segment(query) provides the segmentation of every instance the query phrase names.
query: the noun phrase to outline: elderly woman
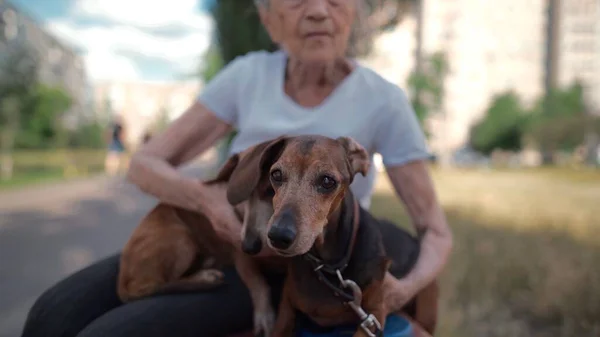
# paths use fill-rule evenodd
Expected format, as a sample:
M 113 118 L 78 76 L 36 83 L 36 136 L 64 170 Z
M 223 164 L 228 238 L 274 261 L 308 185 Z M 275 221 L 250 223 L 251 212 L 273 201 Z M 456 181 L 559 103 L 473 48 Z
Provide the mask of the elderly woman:
M 372 153 L 380 153 L 396 193 L 405 204 L 422 241 L 420 257 L 411 273 L 395 283 L 394 295 L 386 299 L 391 308 L 400 308 L 408 299 L 438 276 L 446 262 L 452 245 L 451 233 L 438 203 L 426 166 L 429 155 L 423 134 L 404 92 L 372 71 L 345 57 L 352 25 L 358 10 L 356 0 L 257 0 L 262 21 L 274 42 L 282 47 L 275 53 L 253 52 L 234 60 L 207 85 L 195 103 L 161 135 L 157 135 L 133 157 L 127 178 L 146 192 L 165 202 L 208 214 L 221 238 L 240 244 L 240 224 L 226 199 L 195 180 L 181 175 L 175 168 L 200 154 L 234 129 L 238 131 L 230 150 L 235 153 L 258 143 L 282 135 L 319 134 L 330 137 L 351 136 Z M 29 314 L 23 336 L 65 337 L 70 336 L 223 336 L 252 329 L 252 307 L 248 293 L 233 268 L 226 270 L 226 286 L 210 292 L 154 297 L 123 305 L 116 296 L 118 256 L 112 256 L 85 269 L 58 283 L 39 298 Z M 376 171 L 372 169 L 366 177 L 357 176 L 351 188 L 364 208 L 369 208 Z M 277 299 L 282 281 L 282 275 L 266 275 Z

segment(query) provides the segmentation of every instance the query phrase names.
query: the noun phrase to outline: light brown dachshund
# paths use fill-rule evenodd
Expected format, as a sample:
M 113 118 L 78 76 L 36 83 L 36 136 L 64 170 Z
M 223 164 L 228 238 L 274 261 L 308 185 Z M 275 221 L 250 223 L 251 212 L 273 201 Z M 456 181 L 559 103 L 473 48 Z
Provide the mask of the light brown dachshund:
M 118 285 L 118 296 L 125 302 L 157 294 L 210 289 L 222 285 L 223 275 L 219 269 L 228 264 L 234 264 L 241 278 L 248 288 L 253 302 L 254 310 L 254 333 L 269 337 L 274 323 L 275 317 L 270 298 L 270 289 L 259 270 L 259 262 L 246 253 L 256 254 L 263 247 L 252 231 L 248 232 L 247 228 L 260 228 L 265 226 L 272 213 L 272 189 L 268 180 L 264 183 L 254 182 L 255 188 L 245 202 L 236 206 L 237 213 L 243 218 L 241 232 L 243 236 L 243 253 L 218 237 L 209 221 L 203 214 L 160 203 L 144 218 L 135 230 L 122 252 Z M 205 182 L 225 194 L 235 195 L 237 189 L 246 185 L 246 178 L 242 170 L 249 158 L 255 157 L 257 153 L 261 153 L 268 143 L 262 143 L 230 158 L 222 168 L 215 179 Z
M 402 278 L 415 265 L 419 252 L 419 240 L 388 221 L 377 219 L 359 206 L 349 187 L 357 173 L 366 175 L 370 165 L 368 153 L 356 141 L 346 137 L 335 139 L 318 136 L 278 137 L 253 158 L 249 158 L 243 169 L 249 183 L 228 198 L 235 205 L 251 197 L 255 183 L 269 179 L 274 190 L 273 203 L 273 215 L 265 227 L 261 222 L 256 228 L 248 227 L 246 232 L 266 243 L 281 256 L 288 258 L 288 271 L 273 336 L 293 336 L 295 324 L 317 328 L 356 324 L 356 336 L 380 336 L 387 316 L 390 312 L 383 300 L 389 280 L 393 277 Z M 402 311 L 432 334 L 437 320 L 438 283 L 434 282 L 415 297 Z

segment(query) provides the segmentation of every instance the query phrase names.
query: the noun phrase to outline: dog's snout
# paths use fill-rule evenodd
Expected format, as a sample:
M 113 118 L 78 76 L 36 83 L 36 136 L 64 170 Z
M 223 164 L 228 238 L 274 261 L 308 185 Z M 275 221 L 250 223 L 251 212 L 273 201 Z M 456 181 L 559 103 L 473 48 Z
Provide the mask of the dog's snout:
M 270 241 L 273 246 L 278 249 L 285 249 L 289 248 L 292 244 L 296 236 L 296 231 L 289 228 L 274 227 L 269 231 L 268 236 Z
M 272 246 L 278 249 L 286 249 L 290 247 L 293 243 L 296 237 L 297 232 L 293 215 L 290 211 L 284 211 L 279 218 L 271 227 L 268 233 L 268 237 Z
M 255 255 L 259 253 L 262 249 L 262 243 L 260 239 L 258 238 L 245 238 L 242 243 L 242 251 L 245 253 L 249 255 Z

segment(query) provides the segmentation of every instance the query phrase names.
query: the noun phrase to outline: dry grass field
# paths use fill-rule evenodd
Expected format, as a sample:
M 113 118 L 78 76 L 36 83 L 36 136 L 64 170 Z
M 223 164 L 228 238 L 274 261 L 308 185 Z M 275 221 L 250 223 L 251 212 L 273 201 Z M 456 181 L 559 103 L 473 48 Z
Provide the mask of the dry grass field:
M 434 169 L 432 173 L 440 201 L 444 207 L 455 236 L 455 249 L 442 279 L 441 321 L 437 335 L 447 337 L 557 337 L 570 336 L 585 337 L 600 336 L 600 171 L 571 171 L 554 169 L 532 170 L 446 170 Z M 381 175 L 372 207 L 373 213 L 391 219 L 405 226 L 411 226 L 401 205 L 393 193 L 386 176 Z

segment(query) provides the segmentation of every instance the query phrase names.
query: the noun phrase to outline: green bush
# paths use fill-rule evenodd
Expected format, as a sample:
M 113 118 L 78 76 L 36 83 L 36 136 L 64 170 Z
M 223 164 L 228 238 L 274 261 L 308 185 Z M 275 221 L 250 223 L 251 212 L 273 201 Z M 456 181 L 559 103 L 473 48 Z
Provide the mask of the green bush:
M 486 154 L 491 153 L 494 149 L 513 150 L 517 150 L 521 149 L 521 144 L 525 111 L 517 95 L 513 92 L 508 92 L 495 96 L 487 110 L 482 120 L 472 126 L 470 133 L 470 144 L 476 150 Z

